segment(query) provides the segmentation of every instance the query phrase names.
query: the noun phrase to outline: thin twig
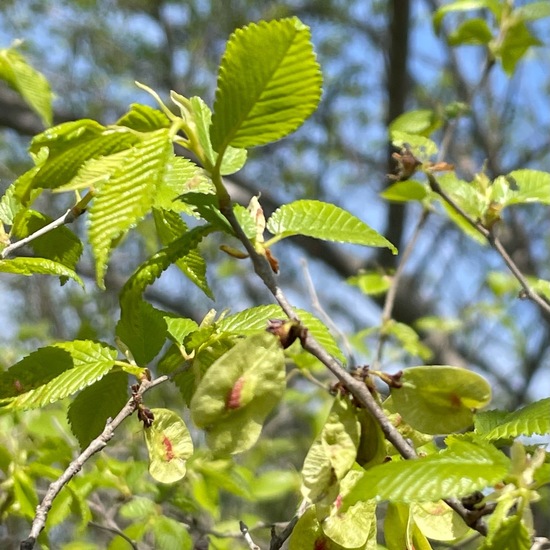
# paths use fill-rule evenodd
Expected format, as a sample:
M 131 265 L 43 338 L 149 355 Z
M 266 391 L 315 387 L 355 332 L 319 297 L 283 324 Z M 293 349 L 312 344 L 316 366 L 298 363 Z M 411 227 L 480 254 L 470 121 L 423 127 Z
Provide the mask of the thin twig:
M 417 453 L 391 422 L 368 389 L 365 383 L 355 378 L 308 333 L 302 342 L 303 348 L 322 362 L 343 384 L 354 397 L 360 405 L 367 409 L 376 420 L 388 440 L 396 449 L 401 456 L 406 459 L 417 459 Z M 230 203 L 220 207 L 222 213 L 227 219 L 249 254 L 255 271 L 270 291 L 285 313 L 289 318 L 299 321 L 299 318 L 278 284 L 274 274 L 265 257 L 258 253 L 251 241 L 247 237 L 235 216 Z M 471 528 L 484 535 L 488 532 L 485 524 L 480 517 L 473 517 L 471 512 L 464 507 L 457 499 L 452 498 L 444 501 L 456 511 Z
M 492 230 L 487 229 L 479 220 L 475 220 L 466 212 L 442 189 L 433 174 L 427 172 L 428 181 L 432 190 L 439 195 L 465 220 L 486 239 L 489 244 L 495 249 L 523 289 L 521 296 L 530 300 L 539 306 L 546 314 L 550 315 L 550 304 L 541 296 L 532 289 L 527 280 L 517 265 L 510 256 L 499 239 Z
M 249 530 L 247 526 L 243 521 L 239 521 L 239 527 L 242 535 L 251 550 L 260 550 L 259 546 L 255 544 L 250 534 Z
M 89 191 L 76 205 L 66 211 L 63 215 L 31 234 L 11 244 L 2 250 L 0 255 L 1 259 L 7 258 L 11 253 L 25 245 L 61 226 L 74 222 L 79 216 L 83 214 L 88 203 L 93 199 L 94 195 L 93 191 Z
M 132 415 L 139 405 L 134 395 L 121 410 L 114 419 L 107 423 L 102 433 L 90 443 L 86 449 L 74 460 L 70 464 L 60 477 L 51 483 L 41 503 L 37 508 L 34 520 L 32 524 L 31 530 L 28 538 L 21 542 L 20 546 L 20 550 L 32 550 L 40 533 L 43 529 L 54 500 L 63 488 L 82 468 L 87 461 L 95 454 L 105 448 L 108 442 L 113 436 L 115 431 L 122 422 L 128 417 Z M 146 391 L 163 383 L 170 378 L 167 376 L 162 376 L 152 381 L 143 380 L 140 385 L 136 395 L 142 396 Z
M 91 521 L 87 524 L 98 529 L 109 532 L 124 539 L 130 545 L 133 550 L 139 550 L 137 544 L 124 533 L 124 532 L 117 528 L 104 525 Z
M 422 213 L 413 232 L 412 236 L 403 252 L 398 266 L 392 278 L 392 282 L 387 292 L 381 317 L 381 333 L 378 342 L 377 351 L 372 366 L 372 370 L 379 370 L 382 359 L 383 351 L 384 346 L 387 340 L 387 336 L 385 332 L 386 325 L 391 319 L 396 296 L 402 275 L 406 264 L 415 246 L 422 229 L 428 219 L 429 213 L 425 208 Z

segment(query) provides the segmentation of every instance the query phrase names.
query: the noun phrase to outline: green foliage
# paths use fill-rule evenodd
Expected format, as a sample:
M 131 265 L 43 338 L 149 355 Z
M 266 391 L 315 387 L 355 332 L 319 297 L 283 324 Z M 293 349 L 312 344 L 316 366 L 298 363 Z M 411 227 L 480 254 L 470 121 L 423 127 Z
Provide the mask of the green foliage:
M 1 430 L 28 429 L 38 446 L 30 452 L 15 439 L 11 448 L 0 448 L 0 469 L 5 497 L 0 495 L 0 517 L 34 517 L 43 480 L 56 481 L 69 466 L 75 441 L 58 435 L 43 419 L 51 413 L 56 423 L 64 422 L 62 400 L 72 396 L 67 415 L 69 427 L 83 451 L 101 434 L 103 445 L 113 435 L 104 430 L 126 405 L 141 421 L 150 463 L 130 459 L 145 454 L 134 436 L 125 437 L 113 455 L 102 455 L 92 468 L 63 489 L 50 509 L 45 531 L 72 521 L 76 533 L 92 521 L 91 492 L 110 491 L 120 497 L 119 515 L 125 522 L 124 535 L 137 541 L 152 540 L 156 549 L 194 548 L 196 536 L 213 531 L 211 547 L 228 548 L 221 535 L 236 530 L 223 512 L 242 500 L 257 505 L 250 522 L 263 523 L 260 506 L 283 508 L 287 521 L 304 498 L 289 548 L 377 550 L 377 502 L 388 501 L 383 530 L 387 548 L 431 549 L 430 540 L 454 542 L 472 533 L 462 517 L 443 501 L 484 493 L 479 509 L 494 503 L 482 549 L 528 548 L 533 531 L 529 522 L 530 504 L 550 481 L 548 453 L 541 447 L 525 448 L 520 437 L 550 434 L 549 397 L 515 411 L 496 410 L 480 412 L 491 400 L 491 384 L 472 370 L 451 366 L 421 365 L 390 376 L 380 365 L 384 343 L 427 362 L 431 352 L 413 326 L 384 316 L 381 326 L 364 329 L 377 337 L 376 367 L 346 371 L 341 343 L 317 317 L 302 308 L 294 310 L 299 319 L 286 319 L 290 308 L 270 270 L 277 271 L 271 246 L 288 237 L 297 235 L 398 251 L 393 244 L 351 213 L 326 201 L 300 200 L 281 205 L 266 222 L 259 196 L 246 207 L 232 203 L 222 178 L 244 167 L 248 148 L 272 143 L 294 132 L 315 110 L 321 98 L 321 74 L 307 27 L 295 17 L 248 25 L 231 35 L 221 62 L 213 112 L 203 99 L 170 92 L 170 109 L 153 89 L 139 85 L 158 102 L 158 109 L 135 103 L 114 125 L 103 125 L 88 118 L 60 124 L 34 137 L 29 148 L 34 166 L 12 184 L 0 202 L 1 271 L 18 275 L 48 274 L 82 283 L 77 271 L 82 252 L 88 244 L 94 257 L 97 285 L 103 290 L 109 262 L 130 231 L 137 226 L 149 250 L 147 260 L 130 265 L 118 296 L 120 316 L 112 337 L 120 350 L 86 337 L 38 348 L 0 374 Z M 482 172 L 464 182 L 448 164 L 432 161 L 439 149 L 431 135 L 468 108 L 455 102 L 447 108 L 421 109 L 397 117 L 388 128 L 394 145 L 412 158 L 417 179 L 399 178 L 381 194 L 388 201 L 417 201 L 423 209 L 445 214 L 463 233 L 485 243 L 506 209 L 531 204 L 550 205 L 550 173 L 523 168 L 492 179 Z M 236 258 L 252 257 L 256 272 L 280 303 L 206 314 L 201 323 L 149 303 L 147 290 L 173 265 L 192 282 L 199 297 L 215 298 L 207 276 L 207 257 L 201 246 L 215 242 L 214 236 L 240 241 L 247 253 L 224 244 L 223 249 Z M 550 15 L 546 3 L 538 2 L 518 8 L 492 0 L 470 0 L 443 5 L 433 16 L 437 30 L 451 13 L 489 9 L 494 21 L 466 17 L 449 36 L 451 46 L 480 45 L 510 74 L 532 46 L 540 44 L 527 23 Z M 0 75 L 50 124 L 50 87 L 12 48 L 0 52 Z M 50 192 L 76 194 L 73 218 L 86 213 L 88 238 L 84 243 L 64 225 L 72 220 L 53 220 L 38 210 L 36 199 Z M 367 295 L 391 295 L 399 275 L 370 270 L 347 279 Z M 434 316 L 421 319 L 418 330 L 457 331 L 467 324 Z M 489 278 L 488 284 L 497 297 L 519 289 L 518 276 L 512 284 L 499 273 Z M 170 386 L 170 408 L 147 407 L 157 385 Z M 277 421 L 296 416 L 297 435 L 280 435 Z M 542 297 L 550 295 L 548 280 L 528 277 L 527 282 Z M 27 242 L 35 257 L 17 256 L 18 246 Z M 48 408 L 48 415 L 31 417 L 21 411 Z M 112 550 L 128 544 L 119 536 L 107 545 Z M 138 380 L 129 398 L 128 375 Z M 23 425 L 24 418 L 39 419 L 36 427 Z M 325 378 L 325 366 L 340 380 Z M 182 147 L 192 160 L 175 155 Z M 176 511 L 168 518 L 166 503 Z M 391 389 L 380 388 L 376 376 Z

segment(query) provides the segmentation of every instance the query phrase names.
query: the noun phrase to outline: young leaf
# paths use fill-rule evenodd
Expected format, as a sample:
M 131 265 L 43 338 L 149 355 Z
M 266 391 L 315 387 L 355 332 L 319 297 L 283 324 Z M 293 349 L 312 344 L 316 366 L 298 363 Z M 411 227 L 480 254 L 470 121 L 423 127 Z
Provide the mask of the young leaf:
M 393 184 L 380 194 L 380 196 L 387 200 L 397 202 L 421 201 L 428 196 L 428 191 L 425 185 L 418 181 L 414 180 L 408 180 L 406 181 L 400 181 Z
M 400 460 L 379 465 L 366 470 L 361 480 L 357 483 L 348 497 L 350 502 L 372 498 L 408 503 L 417 502 L 434 502 L 444 498 L 453 497 L 459 498 L 501 482 L 508 472 L 510 460 L 492 445 L 453 439 L 449 443 L 449 447 L 437 454 L 413 460 Z
M 23 56 L 13 48 L 0 50 L 0 78 L 20 94 L 27 103 L 40 117 L 45 127 L 52 125 L 52 102 L 53 96 L 49 84 L 44 76 L 29 65 Z
M 198 387 L 191 401 L 190 407 L 192 418 L 197 427 L 206 429 L 208 446 L 216 453 L 230 454 L 244 451 L 253 446 L 260 434 L 262 425 L 266 417 L 282 396 L 285 386 L 284 352 L 276 336 L 264 332 L 249 337 L 239 342 L 211 365 Z
M 167 116 L 161 111 L 146 105 L 133 103 L 130 107 L 129 111 L 116 122 L 116 126 L 124 126 L 143 133 L 150 132 L 161 129 L 170 127 L 171 123 Z
M 503 411 L 490 411 L 479 413 L 475 416 L 475 423 L 476 433 L 489 440 L 515 438 L 522 435 L 527 436 L 538 434 L 550 434 L 550 398 L 545 398 L 511 413 Z
M 523 169 L 525 170 L 517 170 L 510 173 L 506 176 L 509 181 L 513 189 L 518 188 L 513 193 L 507 204 L 516 204 L 538 202 L 545 204 L 550 204 L 550 173 L 534 170 Z
M 41 407 L 62 399 L 92 384 L 107 374 L 114 365 L 117 355 L 117 351 L 106 344 L 85 340 L 76 340 L 72 342 L 60 343 L 38 350 L 15 365 L 4 374 L 2 379 L 12 379 L 14 388 L 21 395 L 0 399 L 0 405 L 4 404 L 8 409 L 23 410 Z M 23 373 L 38 364 L 42 368 L 51 367 L 53 356 L 57 362 L 57 375 L 45 380 L 38 386 L 35 381 L 30 389 L 26 385 L 28 378 L 21 381 L 15 374 Z
M 24 257 L 17 257 L 12 259 L 0 260 L 0 272 L 16 274 L 28 276 L 35 274 L 55 275 L 61 278 L 70 278 L 76 281 L 79 285 L 84 286 L 83 282 L 79 276 L 71 269 L 62 264 L 44 258 Z
M 310 30 L 296 18 L 289 18 L 276 21 L 254 23 L 235 31 L 230 38 L 220 66 L 211 130 L 211 137 L 214 150 L 223 155 L 228 145 L 245 148 L 262 145 L 279 139 L 296 130 L 316 108 L 321 96 L 321 74 L 310 40 Z
M 186 461 L 193 453 L 193 444 L 188 430 L 182 419 L 172 410 L 157 408 L 151 410 L 154 416 L 153 425 L 145 429 L 144 433 L 150 459 L 149 471 L 152 477 L 162 483 L 173 483 L 183 478 L 186 472 Z
M 227 316 L 217 323 L 220 331 L 243 335 L 251 335 L 265 329 L 267 326 L 268 320 L 286 317 L 279 305 L 266 305 L 250 308 Z M 313 315 L 305 310 L 299 309 L 295 309 L 304 325 L 326 350 L 342 362 L 346 360 L 334 338 L 324 324 Z
M 339 483 L 350 470 L 355 462 L 360 434 L 360 426 L 355 413 L 355 408 L 349 400 L 337 397 L 334 401 L 331 411 L 321 433 L 311 447 L 304 461 L 302 472 L 303 485 L 302 493 L 305 498 L 314 503 L 331 495 L 335 497 L 338 493 Z
M 70 404 L 67 416 L 73 433 L 77 438 L 82 449 L 86 448 L 92 440 L 100 434 L 105 427 L 108 418 L 114 418 L 126 403 L 128 399 L 128 375 L 123 371 L 109 373 L 100 380 L 80 392 Z
M 399 116 L 391 122 L 389 128 L 390 132 L 404 132 L 410 134 L 421 135 L 427 137 L 441 125 L 441 121 L 433 110 L 425 109 L 423 110 L 409 111 Z
M 525 524 L 517 514 L 503 519 L 497 531 L 485 540 L 479 550 L 528 550 L 532 547 L 529 532 Z
M 447 366 L 429 366 L 406 368 L 402 378 L 403 387 L 390 390 L 395 410 L 401 415 L 403 419 L 415 429 L 428 434 L 445 434 L 455 432 L 467 428 L 473 424 L 473 414 L 472 409 L 482 408 L 490 402 L 491 394 L 491 388 L 488 382 L 478 374 L 459 367 Z
M 148 212 L 153 202 L 155 190 L 162 179 L 165 166 L 173 154 L 169 136 L 167 130 L 159 130 L 129 151 L 120 167 L 101 188 L 90 209 L 89 224 L 89 236 L 96 261 L 97 282 L 102 287 L 108 259 L 116 239 L 121 237 Z
M 369 246 L 390 248 L 395 255 L 398 250 L 385 238 L 356 217 L 348 212 L 332 204 L 314 200 L 300 200 L 282 206 L 275 211 L 268 221 L 267 228 L 278 240 L 295 235 L 302 235 L 331 241 L 344 242 Z

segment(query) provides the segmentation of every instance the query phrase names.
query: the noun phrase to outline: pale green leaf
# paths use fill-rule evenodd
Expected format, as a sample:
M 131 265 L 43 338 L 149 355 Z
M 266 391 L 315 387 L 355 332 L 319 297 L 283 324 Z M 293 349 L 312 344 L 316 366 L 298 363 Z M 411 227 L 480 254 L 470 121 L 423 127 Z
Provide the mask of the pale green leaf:
M 360 434 L 360 425 L 355 414 L 355 408 L 349 400 L 337 397 L 334 401 L 332 408 L 320 434 L 309 450 L 302 469 L 302 495 L 309 501 L 314 503 L 336 492 L 335 497 L 338 493 L 339 483 L 350 470 L 355 462 Z
M 504 454 L 492 446 L 460 440 L 452 440 L 448 448 L 435 455 L 431 455 L 413 460 L 399 460 L 375 466 L 366 471 L 361 479 L 355 486 L 348 498 L 349 502 L 373 498 L 395 502 L 434 502 L 444 498 L 455 497 L 459 498 L 501 482 L 508 472 L 509 460 Z
M 181 318 L 165 317 L 165 322 L 166 322 L 169 334 L 173 337 L 175 341 L 181 344 L 186 336 L 190 334 L 198 329 L 198 325 L 194 320 L 185 318 Z
M 201 146 L 206 157 L 213 167 L 216 163 L 219 154 L 213 149 L 210 137 L 210 130 L 212 114 L 209 108 L 203 100 L 199 97 L 192 97 L 189 101 L 194 118 L 194 121 Z M 220 175 L 229 175 L 235 173 L 243 167 L 247 158 L 247 153 L 246 149 L 236 148 L 229 146 L 226 150 L 222 160 L 220 171 Z
M 124 126 L 140 132 L 149 132 L 170 127 L 171 123 L 168 117 L 161 111 L 146 105 L 133 103 L 130 107 L 129 111 L 122 116 L 116 123 L 116 126 Z
M 489 43 L 493 37 L 492 32 L 485 20 L 480 18 L 473 18 L 463 22 L 454 30 L 449 34 L 448 41 L 451 46 L 468 45 L 484 45 Z
M 92 440 L 102 432 L 108 419 L 116 416 L 128 401 L 128 375 L 123 371 L 109 373 L 100 380 L 80 392 L 70 404 L 67 415 L 71 428 L 72 433 L 76 436 L 82 449 L 86 448 Z
M 428 196 L 428 191 L 425 185 L 418 181 L 414 180 L 408 180 L 404 181 L 399 181 L 391 185 L 379 195 L 387 200 L 397 202 L 421 201 Z
M 174 412 L 167 409 L 156 408 L 151 410 L 154 416 L 153 425 L 144 429 L 145 439 L 150 458 L 149 471 L 152 477 L 162 483 L 173 483 L 183 478 L 186 472 L 186 461 L 193 453 L 193 444 L 188 430 L 182 419 Z
M 267 226 L 268 230 L 279 239 L 295 235 L 302 235 L 331 241 L 344 242 L 369 246 L 390 248 L 395 255 L 398 250 L 385 238 L 352 214 L 332 204 L 314 200 L 300 200 L 282 206 L 270 217 Z
M 89 236 L 96 262 L 97 283 L 102 286 L 109 256 L 116 240 L 124 235 L 148 212 L 152 205 L 156 188 L 162 179 L 165 166 L 172 156 L 171 142 L 167 130 L 159 130 L 128 151 L 124 161 L 107 182 L 103 183 L 90 209 L 89 222 Z
M 195 547 L 193 539 L 189 533 L 189 529 L 184 523 L 161 514 L 156 514 L 152 518 L 148 518 L 151 523 L 151 530 L 154 536 L 155 543 L 154 550 L 193 550 Z
M 529 550 L 532 546 L 532 542 L 527 527 L 518 515 L 516 514 L 503 519 L 496 533 L 491 533 L 491 536 L 484 541 L 479 550 Z
M 316 108 L 321 96 L 321 74 L 310 40 L 310 30 L 296 18 L 289 18 L 276 21 L 254 23 L 235 31 L 230 38 L 220 66 L 211 131 L 212 144 L 215 151 L 223 155 L 228 145 L 245 148 L 262 145 L 279 139 L 296 130 Z
M 518 18 L 524 21 L 531 21 L 543 18 L 550 17 L 550 3 L 546 0 L 542 1 L 537 1 L 521 6 L 514 10 L 513 14 L 515 18 Z
M 346 281 L 347 283 L 358 287 L 365 295 L 377 295 L 385 293 L 389 288 L 391 284 L 391 277 L 387 275 L 377 272 L 371 271 L 369 272 L 362 272 L 355 276 L 349 277 Z
M 271 319 L 283 319 L 287 317 L 279 305 L 264 305 L 244 310 L 228 316 L 218 322 L 218 327 L 220 331 L 243 335 L 251 335 L 267 328 L 268 321 Z M 330 353 L 340 361 L 344 361 L 345 358 L 334 338 L 324 324 L 313 315 L 305 310 L 300 309 L 296 309 L 296 312 L 300 318 L 303 324 L 321 345 Z
M 12 367 L 17 372 L 21 372 L 33 365 L 44 363 L 51 368 L 53 356 L 59 362 L 57 375 L 39 385 L 32 384 L 33 388 L 27 390 L 25 380 L 16 379 L 20 383 L 16 387 L 21 389 L 20 395 L 0 400 L 8 409 L 23 410 L 41 407 L 62 399 L 92 384 L 107 374 L 113 367 L 117 354 L 116 350 L 104 344 L 87 340 L 76 340 L 72 342 L 60 343 L 38 350 Z M 8 377 L 14 377 L 10 369 L 4 374 Z
M 420 110 L 410 111 L 402 114 L 392 121 L 389 127 L 390 133 L 397 132 L 403 132 L 409 134 L 419 135 L 427 137 L 441 125 L 441 121 L 437 115 L 433 110 L 424 109 Z
M 535 434 L 545 435 L 550 433 L 550 398 L 546 398 L 530 404 L 514 412 L 498 411 L 490 411 L 478 413 L 475 418 L 475 422 L 476 432 L 480 435 L 489 440 L 512 438 L 520 436 L 529 436 Z
M 0 50 L 0 78 L 6 82 L 23 97 L 26 102 L 40 117 L 44 126 L 50 126 L 52 123 L 52 102 L 53 96 L 47 79 L 39 72 L 30 66 L 22 55 L 13 48 Z
M 402 503 L 396 502 L 389 502 L 384 522 L 384 529 L 385 543 L 389 549 L 418 550 L 433 550 L 425 537 L 411 518 L 410 507 Z
M 494 52 L 497 57 L 500 57 L 504 71 L 510 76 L 514 73 L 517 64 L 525 55 L 532 46 L 541 46 L 543 43 L 533 35 L 526 24 L 523 21 L 519 20 L 514 24 L 507 27 L 504 34 L 504 37 L 500 39 Z
M 260 435 L 262 425 L 266 417 L 279 401 L 284 391 L 285 385 L 284 352 L 276 336 L 264 332 L 249 337 L 239 342 L 211 365 L 199 385 L 191 401 L 190 408 L 193 421 L 197 426 L 206 430 L 208 444 L 215 453 L 226 454 L 241 452 L 251 447 Z
M 0 201 L 0 221 L 9 226 L 13 225 L 14 221 L 19 213 L 23 211 L 26 206 L 30 203 L 33 196 L 39 194 L 40 190 L 32 190 L 33 179 L 40 168 L 34 167 L 17 178 L 6 190 Z
M 434 141 L 431 140 L 424 136 L 398 130 L 395 130 L 390 133 L 391 140 L 393 145 L 398 148 L 402 148 L 406 147 L 410 148 L 415 157 L 422 161 L 427 161 L 438 152 L 438 148 Z
M 79 285 L 84 286 L 80 277 L 71 269 L 60 263 L 48 259 L 31 257 L 15 257 L 17 258 L 0 260 L 0 272 L 29 276 L 35 274 L 40 274 L 51 275 L 70 278 L 76 281 Z
M 430 365 L 409 368 L 405 369 L 401 380 L 404 385 L 400 388 L 392 388 L 391 394 L 395 410 L 401 415 L 403 419 L 415 429 L 427 434 L 447 434 L 467 428 L 473 424 L 473 414 L 472 410 L 484 407 L 490 402 L 491 394 L 491 388 L 488 382 L 478 374 L 459 367 Z
M 550 173 L 535 170 L 524 169 L 514 171 L 508 174 L 507 178 L 510 182 L 513 192 L 507 204 L 516 204 L 538 202 L 545 204 L 550 204 Z
M 462 518 L 443 501 L 436 502 L 418 503 L 411 504 L 411 515 L 421 532 L 427 537 L 433 540 L 444 541 L 453 541 L 464 536 L 468 533 L 469 529 Z

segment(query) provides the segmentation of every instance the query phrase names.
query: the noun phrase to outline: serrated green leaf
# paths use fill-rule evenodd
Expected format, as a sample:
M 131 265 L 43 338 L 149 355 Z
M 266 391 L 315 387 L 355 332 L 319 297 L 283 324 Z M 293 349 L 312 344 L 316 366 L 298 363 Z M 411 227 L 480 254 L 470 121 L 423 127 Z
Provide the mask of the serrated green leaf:
M 197 216 L 203 219 L 215 228 L 233 236 L 234 232 L 230 224 L 220 211 L 219 208 L 218 198 L 215 194 L 205 193 L 188 192 L 178 197 L 178 199 L 193 207 Z
M 166 322 L 169 334 L 173 337 L 175 341 L 181 344 L 186 336 L 190 334 L 198 329 L 198 325 L 194 320 L 185 318 L 181 318 L 165 317 L 165 322 Z
M 123 127 L 106 128 L 91 120 L 84 119 L 73 123 L 65 123 L 47 130 L 33 139 L 30 149 L 32 153 L 46 148 L 48 152 L 47 160 L 42 164 L 33 181 L 33 188 L 43 188 L 54 189 L 63 186 L 66 191 L 71 188 L 71 182 L 90 159 L 109 156 L 129 149 L 140 142 L 139 137 L 129 130 Z M 108 159 L 99 159 L 88 168 L 91 172 L 90 177 L 90 184 L 102 182 L 98 175 L 100 169 L 97 164 L 104 163 L 105 171 L 109 168 L 116 169 L 117 165 L 112 168 Z M 80 180 L 74 186 L 80 188 L 85 184 Z M 120 156 L 113 157 L 118 160 Z
M 408 503 L 417 502 L 434 502 L 444 498 L 455 497 L 459 498 L 501 482 L 508 472 L 510 461 L 506 456 L 491 445 L 478 442 L 474 443 L 463 440 L 452 440 L 448 448 L 437 454 L 416 459 L 395 461 L 375 466 L 366 471 L 360 481 L 356 484 L 348 498 L 350 502 L 372 498 Z
M 53 96 L 47 79 L 39 72 L 29 65 L 25 59 L 17 50 L 12 48 L 0 50 L 0 78 L 6 82 L 23 97 L 26 102 L 39 116 L 46 127 L 52 125 L 52 102 Z
M 212 167 L 216 164 L 218 153 L 213 149 L 210 137 L 210 130 L 212 114 L 209 108 L 201 98 L 196 96 L 189 99 L 200 144 L 206 156 Z M 220 172 L 222 176 L 232 174 L 240 170 L 245 164 L 247 157 L 247 153 L 246 149 L 236 148 L 229 146 L 226 151 L 223 157 Z
M 177 259 L 175 263 L 180 270 L 197 286 L 210 298 L 213 299 L 213 295 L 206 279 L 206 263 L 197 248 L 193 248 L 181 258 Z M 163 244 L 167 245 L 176 240 L 187 232 L 187 226 L 177 213 L 167 210 L 160 210 L 155 208 L 153 211 L 153 217 L 158 234 Z
M 472 18 L 463 22 L 454 30 L 448 35 L 448 41 L 451 46 L 468 45 L 484 45 L 489 43 L 493 37 L 492 32 L 485 20 L 480 18 Z
M 438 128 L 441 126 L 441 120 L 433 110 L 425 109 L 421 110 L 418 110 L 406 112 L 399 116 L 390 123 L 389 128 L 390 133 L 397 132 L 403 132 L 409 134 L 419 135 L 427 137 Z
M 122 236 L 149 211 L 153 203 L 156 188 L 162 179 L 165 166 L 172 156 L 172 148 L 170 138 L 166 130 L 161 130 L 151 134 L 148 138 L 128 151 L 124 161 L 107 182 L 103 183 L 90 209 L 89 222 L 89 236 L 96 261 L 97 284 L 102 286 L 108 260 L 115 241 Z
M 78 440 L 81 448 L 86 448 L 92 440 L 100 434 L 105 427 L 108 418 L 114 418 L 127 402 L 128 398 L 128 375 L 124 372 L 110 372 L 92 385 L 81 391 L 70 404 L 67 415 L 71 430 Z
M 53 261 L 64 265 L 69 268 L 74 270 L 77 263 L 82 253 L 83 245 L 76 235 L 65 226 L 60 226 L 33 240 L 29 244 L 37 256 L 49 259 Z M 15 224 L 12 228 L 12 234 L 19 238 L 23 238 L 34 233 L 52 221 L 52 220 L 43 214 L 33 210 L 27 210 L 23 216 L 18 216 Z
M 60 263 L 50 260 L 42 258 L 26 257 L 17 257 L 12 259 L 0 260 L 0 272 L 29 276 L 35 274 L 51 275 L 70 278 L 76 281 L 80 286 L 84 286 L 83 282 L 79 276 L 71 269 Z
M 387 200 L 398 202 L 421 201 L 428 196 L 428 191 L 425 185 L 418 181 L 414 180 L 409 180 L 405 181 L 399 181 L 391 185 L 379 195 Z
M 467 428 L 473 424 L 473 409 L 478 409 L 487 405 L 491 398 L 491 387 L 485 379 L 478 374 L 459 367 L 430 365 L 410 368 L 405 369 L 401 380 L 404 385 L 400 388 L 392 388 L 391 394 L 395 410 L 401 415 L 403 419 L 415 429 L 428 434 L 447 434 Z
M 60 343 L 38 350 L 22 360 L 6 372 L 2 377 L 5 383 L 6 379 L 12 379 L 13 386 L 11 395 L 17 396 L 2 398 L 0 402 L 7 408 L 17 410 L 24 410 L 41 407 L 62 399 L 92 384 L 107 374 L 114 365 L 118 352 L 105 344 L 88 340 L 76 340 L 72 342 Z M 29 376 L 24 373 L 38 364 L 43 372 L 45 364 L 51 368 L 54 356 L 59 363 L 56 377 L 46 377 L 39 385 L 35 379 L 29 389 L 27 385 Z M 14 374 L 23 374 L 23 376 L 14 378 Z
M 221 62 L 214 106 L 214 113 L 210 132 L 214 150 L 223 155 L 228 145 L 245 148 L 262 145 L 280 139 L 297 129 L 318 105 L 321 94 L 321 74 L 310 40 L 310 30 L 296 18 L 288 18 L 277 21 L 254 23 L 236 31 L 231 35 Z
M 191 401 L 190 408 L 193 421 L 197 426 L 206 430 L 208 444 L 215 453 L 224 454 L 231 454 L 244 451 L 251 447 L 259 437 L 264 420 L 280 399 L 284 391 L 285 385 L 284 352 L 276 336 L 264 332 L 249 337 L 239 342 L 211 365 L 198 387 Z
M 355 413 L 355 409 L 349 400 L 337 397 L 334 401 L 329 415 L 324 425 L 321 433 L 309 450 L 302 469 L 302 495 L 310 502 L 314 503 L 327 498 L 331 503 L 339 491 L 339 483 L 350 470 L 355 462 L 360 434 L 360 425 Z
M 550 433 L 550 398 L 546 398 L 530 404 L 516 411 L 511 413 L 504 411 L 490 411 L 479 413 L 475 416 L 475 424 L 476 432 L 486 439 L 491 440 L 513 438 L 520 436 L 529 436 L 535 434 L 545 435 Z
M 188 159 L 181 157 L 174 157 L 167 163 L 162 180 L 158 185 L 154 200 L 154 206 L 161 209 L 184 213 L 190 215 L 194 215 L 193 209 L 188 204 L 181 200 L 177 200 L 180 196 L 188 193 L 211 194 L 215 193 L 214 187 L 212 183 L 208 178 L 205 172 L 194 163 Z
M 38 190 L 32 190 L 32 186 L 33 180 L 40 167 L 35 167 L 18 177 L 8 188 L 0 200 L 0 221 L 9 226 L 13 225 L 15 219 L 19 213 L 23 211 L 26 206 L 31 202 L 33 197 L 41 192 Z
M 266 329 L 268 320 L 286 317 L 282 309 L 277 305 L 267 305 L 250 308 L 227 316 L 217 323 L 220 331 L 241 335 L 250 335 Z M 300 309 L 296 309 L 296 312 L 299 316 L 303 324 L 325 349 L 340 361 L 345 361 L 345 357 L 341 351 L 337 343 L 324 324 L 313 315 L 305 310 Z
M 133 103 L 130 107 L 129 111 L 125 114 L 116 122 L 116 126 L 124 126 L 140 132 L 149 132 L 170 127 L 171 123 L 166 114 L 159 110 L 146 105 Z
M 279 240 L 294 235 L 302 235 L 331 241 L 352 243 L 366 246 L 383 247 L 390 248 L 395 255 L 398 251 L 388 240 L 350 213 L 332 204 L 314 200 L 301 200 L 286 204 L 277 209 L 269 219 L 267 225 L 268 230 Z
M 156 408 L 151 410 L 154 416 L 153 424 L 144 430 L 145 437 L 150 459 L 149 471 L 152 477 L 162 483 L 173 483 L 183 478 L 186 472 L 186 461 L 193 453 L 193 444 L 188 430 L 182 419 L 172 410 Z

